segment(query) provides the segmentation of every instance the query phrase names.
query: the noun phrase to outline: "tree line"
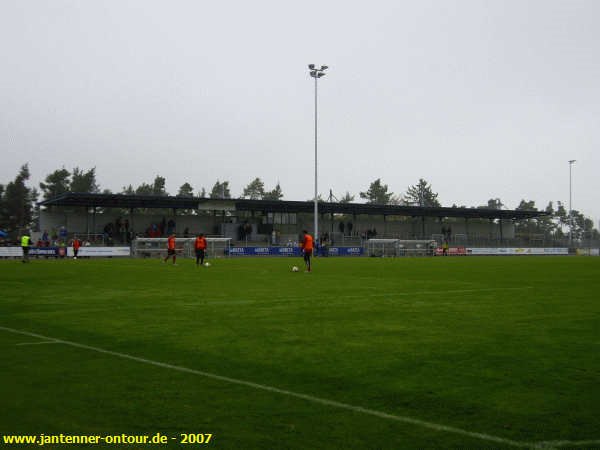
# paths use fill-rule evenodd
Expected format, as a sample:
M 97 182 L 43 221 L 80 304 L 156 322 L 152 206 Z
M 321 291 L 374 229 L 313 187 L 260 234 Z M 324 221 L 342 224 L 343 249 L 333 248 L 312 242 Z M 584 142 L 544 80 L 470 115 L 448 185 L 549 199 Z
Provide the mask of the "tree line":
M 0 229 L 9 232 L 16 232 L 24 228 L 37 228 L 39 219 L 38 199 L 49 200 L 67 192 L 112 194 L 108 189 L 101 190 L 96 178 L 96 168 L 85 170 L 76 167 L 71 171 L 63 167 L 54 171 L 46 176 L 43 182 L 39 183 L 39 189 L 26 186 L 30 176 L 28 164 L 24 164 L 13 181 L 0 185 Z M 532 219 L 515 221 L 515 232 L 523 234 L 536 234 L 551 235 L 558 238 L 568 235 L 571 219 L 573 223 L 573 238 L 578 239 L 591 238 L 596 240 L 600 237 L 591 219 L 586 217 L 580 211 L 572 210 L 572 220 L 563 204 L 559 200 L 555 206 L 551 200 L 543 211 L 548 214 Z M 359 197 L 370 204 L 419 206 L 424 207 L 441 207 L 437 194 L 427 181 L 421 178 L 415 185 L 408 186 L 404 194 L 394 194 L 379 178 L 371 182 L 367 190 L 359 193 Z M 203 186 L 197 193 L 188 181 L 179 187 L 176 196 L 221 199 L 233 199 L 228 181 L 217 180 L 208 194 Z M 267 190 L 262 180 L 257 176 L 243 190 L 238 198 L 256 200 L 280 200 L 284 197 L 279 181 L 272 190 Z M 122 188 L 121 194 L 168 196 L 165 177 L 157 175 L 152 182 L 145 182 L 134 188 L 131 184 Z M 499 198 L 490 198 L 486 205 L 480 205 L 475 208 L 501 209 L 505 206 Z M 347 191 L 338 198 L 331 194 L 329 199 L 341 203 L 352 203 L 356 198 Z M 522 199 L 516 210 L 538 210 L 534 201 L 529 201 Z

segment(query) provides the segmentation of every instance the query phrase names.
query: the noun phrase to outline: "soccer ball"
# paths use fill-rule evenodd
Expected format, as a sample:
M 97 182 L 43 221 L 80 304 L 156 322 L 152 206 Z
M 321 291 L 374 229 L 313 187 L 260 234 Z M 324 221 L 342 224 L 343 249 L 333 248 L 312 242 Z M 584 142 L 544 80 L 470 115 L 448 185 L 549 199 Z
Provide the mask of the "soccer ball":
M 296 266 L 293 266 L 292 268 L 292 272 L 298 272 L 299 270 L 300 269 Z
M 207 261 L 204 265 L 206 266 L 204 267 L 209 267 L 212 265 L 208 262 Z

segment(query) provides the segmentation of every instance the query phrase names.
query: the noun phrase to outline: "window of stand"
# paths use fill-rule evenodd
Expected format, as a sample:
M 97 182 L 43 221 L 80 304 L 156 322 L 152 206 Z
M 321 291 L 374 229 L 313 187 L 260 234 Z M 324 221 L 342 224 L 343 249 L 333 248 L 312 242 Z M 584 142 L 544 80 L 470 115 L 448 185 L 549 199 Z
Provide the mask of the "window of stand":
M 266 223 L 270 224 L 281 225 L 288 225 L 286 224 L 295 225 L 297 222 L 297 213 L 267 213 L 266 219 Z

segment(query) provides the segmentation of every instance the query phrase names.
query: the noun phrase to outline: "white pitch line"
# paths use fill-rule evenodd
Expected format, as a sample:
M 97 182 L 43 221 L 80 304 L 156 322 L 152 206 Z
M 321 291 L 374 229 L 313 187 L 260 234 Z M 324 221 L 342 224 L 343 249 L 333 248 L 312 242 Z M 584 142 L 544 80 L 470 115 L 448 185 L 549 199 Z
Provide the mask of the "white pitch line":
M 433 294 L 442 296 L 446 294 L 461 293 L 467 293 L 488 292 L 501 291 L 510 290 L 508 291 L 517 290 L 522 290 L 531 289 L 534 287 L 528 286 L 523 287 L 510 287 L 488 288 L 457 289 L 426 291 L 402 292 L 395 292 L 391 294 L 388 293 L 384 294 L 364 294 L 370 297 L 386 297 L 403 296 L 426 295 Z M 356 297 L 359 298 L 363 298 L 358 296 L 352 296 L 352 298 Z M 348 298 L 348 296 L 344 296 L 344 298 Z
M 60 342 L 55 340 L 51 340 L 51 341 L 30 342 L 26 342 L 14 344 L 17 346 L 32 345 L 53 344 L 62 343 Z
M 0 326 L 0 330 L 47 340 L 75 347 L 155 366 L 200 376 L 216 380 L 249 387 L 305 400 L 310 402 L 338 408 L 381 418 L 409 424 L 426 428 L 441 432 L 447 432 L 486 441 L 524 448 L 548 448 L 548 446 L 585 445 L 591 442 L 595 443 L 600 441 L 553 441 L 533 442 L 517 441 L 483 433 L 476 432 L 405 416 L 396 415 L 354 405 L 287 390 L 275 387 L 206 372 L 181 366 L 174 365 L 88 345 L 50 337 L 21 330 Z
M 554 441 L 542 441 L 535 444 L 541 448 L 552 448 L 568 446 L 583 446 L 600 445 L 600 440 L 582 440 L 578 441 L 560 440 Z

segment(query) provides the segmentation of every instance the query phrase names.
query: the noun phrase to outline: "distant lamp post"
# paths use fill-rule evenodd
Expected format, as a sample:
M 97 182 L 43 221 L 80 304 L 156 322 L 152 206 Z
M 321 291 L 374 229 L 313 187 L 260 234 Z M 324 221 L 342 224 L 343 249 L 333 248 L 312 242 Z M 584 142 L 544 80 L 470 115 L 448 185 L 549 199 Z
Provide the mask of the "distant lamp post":
M 314 108 L 314 130 L 315 128 L 314 137 L 314 151 L 315 155 L 314 160 L 314 170 L 315 174 L 314 183 L 314 234 L 315 242 L 319 243 L 318 224 L 318 183 L 317 154 L 318 142 L 317 135 L 318 125 L 317 90 L 317 80 L 325 75 L 325 70 L 327 70 L 329 66 L 322 66 L 318 68 L 313 64 L 309 64 L 308 67 L 310 76 L 314 78 L 315 82 L 315 86 L 314 93 L 315 97 Z
M 572 167 L 576 160 L 569 160 L 569 217 L 569 246 L 572 246 L 573 233 L 573 229 L 572 196 Z

